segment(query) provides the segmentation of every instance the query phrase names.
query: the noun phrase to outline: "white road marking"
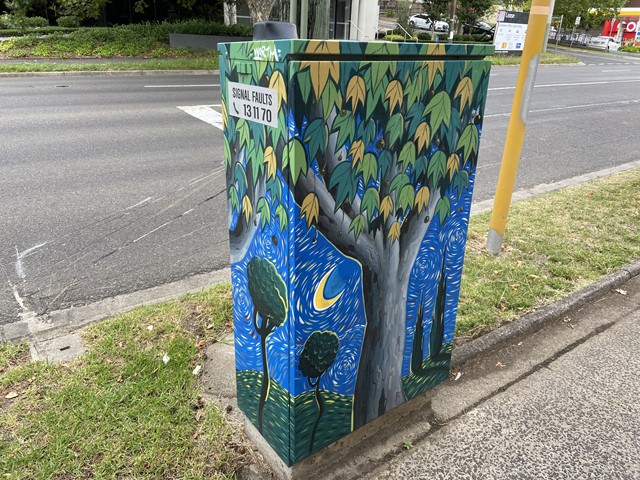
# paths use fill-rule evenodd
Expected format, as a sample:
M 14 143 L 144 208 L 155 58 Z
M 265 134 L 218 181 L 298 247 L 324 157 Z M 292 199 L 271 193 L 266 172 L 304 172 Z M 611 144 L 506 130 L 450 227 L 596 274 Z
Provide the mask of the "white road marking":
M 541 109 L 532 110 L 528 113 L 537 113 L 554 111 L 574 109 L 595 107 L 602 106 L 618 105 L 631 104 L 636 104 L 640 103 L 640 99 L 635 99 L 633 100 L 625 100 L 619 101 L 598 103 L 584 104 L 564 106 L 553 107 Z M 494 117 L 509 117 L 511 113 L 500 113 L 498 114 L 493 114 L 485 115 L 485 118 Z
M 628 72 L 632 70 L 630 69 L 605 69 L 607 70 L 602 70 L 602 73 L 622 72 Z
M 218 87 L 221 85 L 217 84 L 197 84 L 193 85 L 145 85 L 144 88 L 191 88 L 212 87 Z
M 636 83 L 640 82 L 640 79 L 630 79 L 628 80 L 617 80 L 605 81 L 583 82 L 567 83 L 547 84 L 535 85 L 534 88 L 550 88 L 570 86 L 576 86 L 599 85 L 606 84 L 629 83 Z M 511 90 L 515 90 L 516 86 L 510 86 L 508 87 L 499 87 L 489 88 L 488 91 Z
M 207 123 L 208 123 L 223 131 L 222 114 L 212 108 L 217 105 L 197 105 L 195 106 L 178 106 L 178 108 L 186 113 L 195 117 Z
M 169 221 L 159 226 L 147 233 L 134 240 L 132 243 L 135 243 L 153 233 L 159 230 L 172 222 L 170 221 Z
M 18 277 L 24 280 L 26 276 L 25 272 L 23 267 L 22 260 L 28 256 L 33 252 L 38 249 L 46 245 L 49 242 L 45 242 L 20 252 L 19 253 L 17 246 L 15 246 L 17 260 L 16 261 L 15 270 Z
M 152 200 L 153 197 L 147 197 L 147 198 L 136 204 L 126 208 L 125 210 L 130 210 L 142 205 Z

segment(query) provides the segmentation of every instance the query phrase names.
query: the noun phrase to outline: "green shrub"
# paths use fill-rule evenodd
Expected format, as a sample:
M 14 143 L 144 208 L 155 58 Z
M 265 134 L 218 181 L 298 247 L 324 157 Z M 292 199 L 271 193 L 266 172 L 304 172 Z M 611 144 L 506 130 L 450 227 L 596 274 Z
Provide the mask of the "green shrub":
M 24 20 L 24 27 L 27 28 L 39 28 L 48 27 L 49 25 L 48 21 L 46 18 L 35 16 L 37 17 L 26 17 Z
M 640 47 L 638 47 L 631 45 L 624 45 L 626 46 L 621 46 L 618 51 L 630 53 L 640 53 Z
M 404 35 L 389 34 L 387 35 L 386 35 L 384 39 L 385 41 L 400 42 L 410 42 L 414 43 L 418 41 L 418 37 L 412 37 L 405 39 Z
M 421 32 L 416 35 L 418 40 L 419 41 L 424 42 L 428 42 L 432 40 L 431 34 L 425 32 Z
M 68 15 L 70 16 L 62 16 L 56 19 L 58 26 L 68 28 L 76 28 L 80 26 L 80 21 L 78 17 L 73 15 Z
M 1 14 L 0 17 L 0 29 L 11 29 L 15 28 L 12 20 L 12 16 L 8 14 Z

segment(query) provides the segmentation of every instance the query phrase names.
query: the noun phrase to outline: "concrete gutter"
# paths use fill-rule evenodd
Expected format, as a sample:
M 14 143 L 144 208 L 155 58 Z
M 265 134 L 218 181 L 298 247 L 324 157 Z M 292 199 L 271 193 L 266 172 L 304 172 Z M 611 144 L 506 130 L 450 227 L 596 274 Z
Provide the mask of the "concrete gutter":
M 0 73 L 0 78 L 11 77 L 39 77 L 68 76 L 141 76 L 190 75 L 219 75 L 219 70 L 121 70 L 114 70 L 110 71 L 71 71 L 49 72 L 8 72 Z

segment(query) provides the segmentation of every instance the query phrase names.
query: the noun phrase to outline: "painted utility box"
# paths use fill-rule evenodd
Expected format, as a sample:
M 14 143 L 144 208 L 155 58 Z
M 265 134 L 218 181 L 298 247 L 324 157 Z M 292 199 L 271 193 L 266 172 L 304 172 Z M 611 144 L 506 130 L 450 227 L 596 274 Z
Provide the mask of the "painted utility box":
M 493 52 L 493 46 L 299 40 L 278 40 L 221 45 L 220 67 L 230 239 L 238 399 L 239 407 L 289 466 L 448 378 L 468 222 L 490 67 L 484 57 Z

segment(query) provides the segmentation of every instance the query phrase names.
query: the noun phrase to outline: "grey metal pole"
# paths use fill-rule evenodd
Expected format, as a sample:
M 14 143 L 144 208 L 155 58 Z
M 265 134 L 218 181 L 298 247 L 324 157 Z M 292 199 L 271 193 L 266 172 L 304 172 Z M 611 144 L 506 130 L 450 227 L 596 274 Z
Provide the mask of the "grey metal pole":
M 449 30 L 448 42 L 451 43 L 453 42 L 454 34 L 456 26 L 456 6 L 457 2 L 456 0 L 452 0 L 451 15 Z

